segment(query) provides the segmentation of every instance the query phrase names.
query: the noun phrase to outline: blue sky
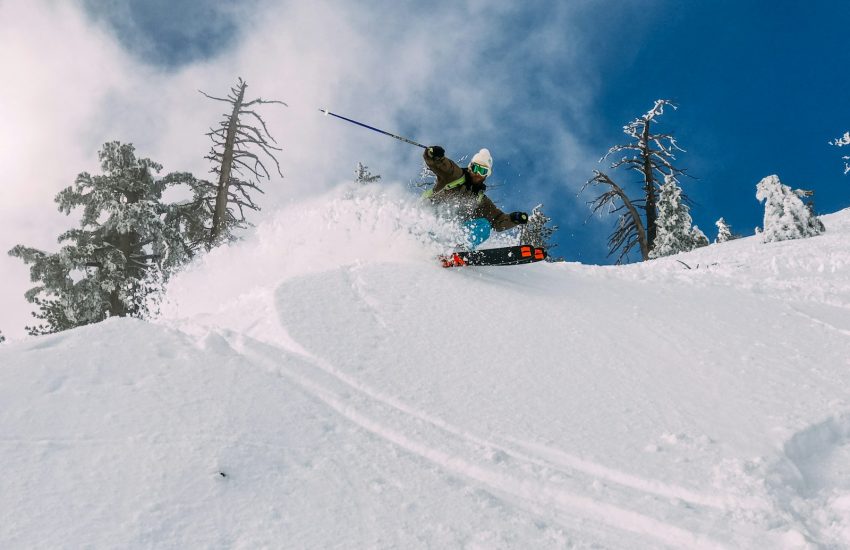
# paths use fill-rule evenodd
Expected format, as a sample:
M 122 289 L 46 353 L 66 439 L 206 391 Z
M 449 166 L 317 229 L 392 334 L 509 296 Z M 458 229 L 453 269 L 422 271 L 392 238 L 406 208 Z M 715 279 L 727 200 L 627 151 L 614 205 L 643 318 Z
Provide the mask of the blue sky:
M 591 216 L 587 203 L 594 192 L 578 193 L 608 148 L 623 141 L 622 127 L 664 97 L 680 105 L 662 117 L 662 129 L 675 135 L 684 150 L 678 164 L 698 179 L 684 181 L 695 221 L 713 240 L 716 220 L 723 215 L 737 233 L 748 235 L 762 222 L 763 208 L 755 199 L 755 183 L 773 173 L 790 187 L 814 189 L 817 210 L 824 214 L 850 206 L 850 175 L 843 175 L 843 150 L 827 144 L 850 129 L 850 52 L 846 29 L 850 28 L 850 3 L 843 1 L 796 2 L 632 0 L 515 1 L 453 0 L 414 1 L 273 0 L 210 2 L 199 0 L 69 0 L 7 0 L 0 3 L 0 51 L 12 53 L 0 57 L 0 119 L 0 159 L 9 185 L 0 186 L 0 250 L 21 243 L 50 250 L 71 221 L 56 211 L 52 198 L 82 170 L 97 170 L 96 153 L 103 142 L 115 139 L 136 144 L 139 154 L 161 162 L 167 171 L 188 170 L 201 177 L 208 171 L 206 130 L 220 118 L 220 107 L 198 95 L 198 89 L 220 96 L 242 75 L 249 84 L 249 94 L 286 101 L 290 107 L 267 112 L 267 122 L 284 149 L 280 157 L 285 180 L 267 183 L 263 211 L 349 179 L 358 160 L 390 182 L 408 183 L 419 175 L 421 150 L 317 113 L 322 107 L 428 144 L 442 144 L 456 160 L 487 146 L 496 160 L 490 195 L 504 210 L 528 210 L 540 202 L 559 227 L 557 254 L 571 261 L 608 264 L 606 240 L 616 219 Z M 27 269 L 17 260 L 0 255 L 0 276 L 6 283 L 0 298 L 0 329 L 24 324 L 29 308 L 21 295 L 29 286 Z M 615 176 L 637 197 L 631 175 Z
M 850 28 L 850 3 L 835 1 L 795 2 L 734 1 L 688 2 L 667 0 L 631 2 L 578 2 L 568 15 L 582 34 L 570 53 L 544 47 L 530 55 L 512 56 L 518 44 L 532 39 L 538 28 L 553 16 L 548 3 L 531 2 L 526 8 L 505 10 L 503 17 L 470 19 L 447 3 L 432 4 L 434 13 L 443 18 L 446 32 L 461 33 L 470 41 L 487 41 L 487 51 L 457 49 L 454 56 L 479 56 L 471 74 L 446 77 L 454 96 L 476 88 L 479 80 L 514 74 L 519 81 L 505 90 L 496 109 L 500 116 L 493 127 L 476 131 L 463 127 L 463 138 L 454 138 L 458 124 L 450 119 L 451 110 L 435 109 L 428 122 L 415 119 L 423 100 L 442 106 L 452 100 L 439 94 L 397 99 L 398 126 L 388 130 L 448 145 L 457 157 L 488 145 L 496 156 L 495 194 L 506 209 L 529 208 L 524 198 L 546 202 L 548 212 L 560 226 L 559 251 L 565 258 L 595 263 L 609 262 L 596 219 L 588 226 L 576 201 L 558 195 L 575 195 L 577 173 L 564 174 L 551 159 L 552 150 L 536 139 L 535 124 L 543 115 L 571 127 L 594 163 L 611 145 L 622 141 L 621 126 L 650 108 L 654 99 L 669 98 L 680 106 L 662 117 L 663 129 L 673 133 L 687 152 L 680 155 L 680 164 L 698 179 L 682 182 L 694 203 L 692 212 L 695 222 L 713 239 L 715 220 L 723 215 L 738 233 L 749 234 L 761 223 L 762 209 L 755 199 L 755 185 L 762 177 L 776 172 L 788 186 L 814 189 L 817 211 L 825 213 L 850 206 L 850 179 L 842 174 L 841 150 L 826 143 L 850 128 L 849 49 L 845 32 Z M 197 4 L 156 1 L 107 12 L 105 16 L 130 49 L 149 62 L 174 67 L 215 56 L 240 39 L 238 23 L 230 18 L 225 8 L 204 19 L 201 26 L 184 24 Z M 395 31 L 384 28 L 384 20 L 399 20 L 388 11 L 410 9 L 385 5 L 379 10 L 362 9 L 362 30 L 377 35 Z M 585 95 L 590 85 L 592 97 L 585 99 L 580 115 L 562 104 L 576 87 Z M 374 122 L 374 109 L 346 115 Z M 404 171 L 394 165 L 384 176 L 404 177 Z M 359 136 L 349 144 L 353 149 L 373 136 Z M 410 15 L 409 25 L 414 27 L 425 14 Z M 228 36 L 229 40 L 209 41 L 209 34 Z M 446 58 L 446 72 L 452 72 L 453 58 Z M 407 117 L 406 101 L 417 104 Z M 583 197 L 590 201 L 594 192 L 588 190 Z M 576 65 L 575 56 L 587 61 Z M 632 178 L 622 173 L 621 182 Z

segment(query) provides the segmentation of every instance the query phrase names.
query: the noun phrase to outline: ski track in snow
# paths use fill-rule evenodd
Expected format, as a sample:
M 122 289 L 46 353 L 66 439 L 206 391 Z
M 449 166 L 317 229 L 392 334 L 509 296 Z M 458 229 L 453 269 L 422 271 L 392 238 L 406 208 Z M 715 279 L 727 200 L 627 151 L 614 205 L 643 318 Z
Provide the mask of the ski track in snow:
M 435 464 L 446 471 L 481 484 L 519 506 L 536 514 L 548 516 L 553 510 L 565 527 L 574 526 L 576 516 L 600 523 L 607 527 L 629 532 L 675 547 L 702 548 L 721 548 L 725 546 L 705 534 L 698 534 L 645 514 L 582 496 L 564 486 L 577 479 L 579 472 L 658 496 L 681 499 L 701 506 L 722 507 L 719 501 L 678 488 L 673 488 L 575 460 L 568 465 L 561 455 L 561 464 L 553 463 L 473 435 L 371 390 L 354 381 L 323 361 L 300 350 L 294 353 L 308 361 L 313 368 L 292 369 L 292 362 L 284 363 L 278 359 L 284 350 L 259 342 L 239 338 L 233 344 L 236 349 L 297 383 L 309 393 L 361 428 Z M 593 479 L 579 482 L 592 485 Z
M 827 312 L 822 311 L 828 306 L 820 306 L 821 313 L 817 316 L 804 311 L 804 306 L 800 305 L 793 305 L 789 306 L 794 313 L 814 323 L 846 336 L 850 336 L 850 309 L 834 308 L 840 310 L 836 313 L 831 311 Z M 848 326 L 848 328 L 839 327 L 838 322 Z M 831 317 L 829 321 L 823 318 L 827 316 Z M 812 305 L 807 307 L 811 309 Z
M 693 504 L 722 510 L 726 508 L 727 502 L 721 498 L 697 493 L 689 489 L 642 478 L 573 456 L 561 450 L 535 443 L 507 437 L 504 442 L 496 443 L 492 438 L 486 439 L 461 429 L 423 411 L 416 409 L 393 397 L 374 390 L 313 354 L 289 337 L 288 342 L 283 351 L 287 351 L 300 357 L 347 386 L 360 392 L 369 398 L 410 416 L 422 422 L 431 424 L 450 434 L 467 440 L 482 448 L 490 448 L 504 453 L 515 458 L 543 467 L 551 468 L 556 466 L 587 474 L 599 480 L 603 480 L 663 498 L 676 499 Z M 746 508 L 758 508 L 761 503 L 744 501 L 741 505 Z M 239 349 L 245 349 L 239 343 L 233 343 Z M 266 342 L 264 345 L 274 346 Z

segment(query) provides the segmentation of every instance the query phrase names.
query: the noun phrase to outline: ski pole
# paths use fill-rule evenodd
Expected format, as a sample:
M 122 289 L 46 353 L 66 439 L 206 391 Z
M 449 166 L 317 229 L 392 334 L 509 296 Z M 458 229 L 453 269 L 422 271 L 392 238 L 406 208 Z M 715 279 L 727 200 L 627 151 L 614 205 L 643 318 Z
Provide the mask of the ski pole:
M 413 145 L 426 149 L 428 147 L 404 137 L 393 134 L 388 132 L 351 119 L 345 117 L 328 111 L 324 109 L 320 109 L 318 110 L 326 115 L 330 115 L 349 122 L 374 131 L 388 136 L 407 143 Z

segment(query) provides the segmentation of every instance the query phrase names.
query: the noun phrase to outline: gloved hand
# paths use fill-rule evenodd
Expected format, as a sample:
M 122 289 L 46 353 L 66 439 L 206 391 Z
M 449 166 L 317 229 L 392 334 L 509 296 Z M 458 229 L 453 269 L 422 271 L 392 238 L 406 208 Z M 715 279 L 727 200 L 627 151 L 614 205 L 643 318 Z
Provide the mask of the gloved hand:
M 518 212 L 513 212 L 509 214 L 510 219 L 513 223 L 517 224 L 521 224 L 523 225 L 528 223 L 528 217 L 527 213 L 516 211 Z
M 427 148 L 427 153 L 430 158 L 435 159 L 442 159 L 445 155 L 445 149 L 441 146 L 435 145 Z

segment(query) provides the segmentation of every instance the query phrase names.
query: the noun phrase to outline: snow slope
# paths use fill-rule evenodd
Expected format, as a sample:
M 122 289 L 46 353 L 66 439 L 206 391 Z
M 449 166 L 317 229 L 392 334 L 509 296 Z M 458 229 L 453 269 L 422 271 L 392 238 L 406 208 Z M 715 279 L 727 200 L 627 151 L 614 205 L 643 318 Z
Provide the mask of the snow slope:
M 282 210 L 247 242 L 214 252 L 174 280 L 160 323 L 119 320 L 0 347 L 0 495 L 0 547 L 475 548 L 850 548 L 850 210 L 823 217 L 828 233 L 810 240 L 763 244 L 753 237 L 624 268 L 565 263 L 445 270 L 435 264 L 433 237 L 447 230 L 397 193 L 350 188 Z

